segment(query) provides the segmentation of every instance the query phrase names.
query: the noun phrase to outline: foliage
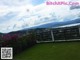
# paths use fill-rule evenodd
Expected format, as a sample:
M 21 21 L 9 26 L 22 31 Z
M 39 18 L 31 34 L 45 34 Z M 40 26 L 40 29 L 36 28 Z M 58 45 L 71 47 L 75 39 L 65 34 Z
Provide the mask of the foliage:
M 2 47 L 13 47 L 14 54 L 18 53 L 32 46 L 36 43 L 35 36 L 34 38 L 35 34 L 27 34 L 29 35 L 25 34 L 24 36 L 20 36 L 17 34 L 7 34 L 5 35 L 4 35 L 0 41 L 1 48 Z

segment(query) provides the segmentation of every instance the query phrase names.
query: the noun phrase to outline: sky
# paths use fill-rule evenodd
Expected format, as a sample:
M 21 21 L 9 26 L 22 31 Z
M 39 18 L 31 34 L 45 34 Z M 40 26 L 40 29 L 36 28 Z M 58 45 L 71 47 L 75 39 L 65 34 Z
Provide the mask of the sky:
M 46 5 L 46 2 L 49 1 L 57 1 L 55 0 L 0 0 L 0 32 L 6 33 L 8 32 L 15 31 L 30 27 L 38 25 L 45 24 L 51 22 L 55 21 L 53 22 L 60 21 L 58 22 L 63 21 L 69 20 L 71 19 L 75 19 L 79 17 L 80 15 L 79 16 L 80 12 L 80 9 L 76 9 L 70 10 L 70 7 L 72 7 L 67 5 L 67 6 L 64 5 L 60 6 L 62 5 L 58 6 L 54 5 L 56 6 L 50 6 Z M 65 1 L 72 1 L 70 0 L 62 0 Z M 56 0 L 59 1 L 63 1 L 61 0 Z M 79 1 L 80 3 L 80 0 L 76 0 Z

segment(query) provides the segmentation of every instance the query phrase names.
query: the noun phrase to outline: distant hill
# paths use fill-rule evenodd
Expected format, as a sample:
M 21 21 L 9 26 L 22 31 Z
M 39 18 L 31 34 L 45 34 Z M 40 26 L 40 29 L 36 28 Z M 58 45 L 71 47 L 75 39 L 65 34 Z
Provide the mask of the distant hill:
M 68 21 L 60 22 L 53 22 L 41 25 L 29 28 L 29 29 L 36 28 L 49 28 L 61 26 L 72 24 L 75 24 L 80 23 L 80 18 L 77 19 Z
M 51 22 L 51 23 L 47 23 L 42 25 L 34 26 L 34 27 L 26 28 L 18 31 L 13 31 L 8 34 L 15 34 L 16 33 L 16 34 L 24 34 L 31 31 L 30 30 L 33 31 L 33 30 L 31 30 L 31 29 L 37 29 L 37 28 L 52 28 L 52 27 L 59 27 L 59 26 L 70 25 L 70 24 L 77 24 L 77 23 L 80 23 L 80 18 L 74 20 L 66 21 L 65 22 Z M 0 36 L 2 33 L 0 33 Z M 30 29 L 30 30 L 29 29 Z

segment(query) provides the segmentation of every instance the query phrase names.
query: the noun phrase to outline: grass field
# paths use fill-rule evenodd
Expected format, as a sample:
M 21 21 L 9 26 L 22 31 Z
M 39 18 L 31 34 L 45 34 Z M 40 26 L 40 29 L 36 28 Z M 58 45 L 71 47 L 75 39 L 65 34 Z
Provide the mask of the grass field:
M 36 44 L 36 45 L 32 47 L 27 50 L 25 50 L 25 51 L 21 53 L 16 55 L 14 58 L 14 60 L 80 60 L 80 42 L 64 42 L 60 43 L 48 43 Z

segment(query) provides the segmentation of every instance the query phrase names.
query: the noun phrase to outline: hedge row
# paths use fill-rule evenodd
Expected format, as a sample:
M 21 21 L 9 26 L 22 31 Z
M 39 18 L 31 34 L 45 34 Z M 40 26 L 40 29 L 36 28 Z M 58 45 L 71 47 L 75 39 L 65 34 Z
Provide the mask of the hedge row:
M 19 53 L 24 50 L 34 45 L 35 43 L 36 45 L 35 34 L 30 34 L 23 36 L 19 37 L 16 35 L 10 36 L 12 37 L 8 36 L 7 37 L 0 40 L 0 47 L 13 47 L 13 50 L 14 54 Z

